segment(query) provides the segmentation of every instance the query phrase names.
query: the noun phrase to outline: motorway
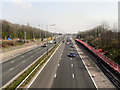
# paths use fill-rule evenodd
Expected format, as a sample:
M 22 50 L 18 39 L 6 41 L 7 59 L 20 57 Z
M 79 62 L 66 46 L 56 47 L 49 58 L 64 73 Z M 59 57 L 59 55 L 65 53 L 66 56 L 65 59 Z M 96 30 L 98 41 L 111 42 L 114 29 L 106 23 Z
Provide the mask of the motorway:
M 31 84 L 29 88 L 95 88 L 95 86 L 92 81 L 83 63 L 82 62 L 81 58 L 80 58 L 78 53 L 75 48 L 71 49 L 69 44 L 68 46 L 66 43 L 62 43 L 61 45 L 49 61 L 40 73 L 34 80 L 32 84 Z M 71 52 L 69 51 L 74 51 L 74 52 L 76 56 L 73 58 L 68 57 L 68 54 Z
M 28 52 L 18 56 L 14 58 L 2 63 L 2 80 L 0 80 L 0 83 L 2 83 L 2 87 L 3 86 L 13 78 L 19 73 L 22 71 L 33 62 L 44 53 L 46 52 L 46 47 L 42 47 L 40 46 Z M 48 49 L 50 49 L 53 45 L 54 44 L 48 44 Z M 59 40 L 59 38 L 57 38 L 56 41 L 57 43 Z

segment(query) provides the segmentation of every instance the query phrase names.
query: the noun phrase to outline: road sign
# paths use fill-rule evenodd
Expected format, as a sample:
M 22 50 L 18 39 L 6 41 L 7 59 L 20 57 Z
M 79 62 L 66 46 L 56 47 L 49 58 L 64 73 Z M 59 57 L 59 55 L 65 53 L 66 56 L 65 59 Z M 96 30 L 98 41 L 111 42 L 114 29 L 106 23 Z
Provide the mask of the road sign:
M 8 38 L 9 41 L 11 38 Z

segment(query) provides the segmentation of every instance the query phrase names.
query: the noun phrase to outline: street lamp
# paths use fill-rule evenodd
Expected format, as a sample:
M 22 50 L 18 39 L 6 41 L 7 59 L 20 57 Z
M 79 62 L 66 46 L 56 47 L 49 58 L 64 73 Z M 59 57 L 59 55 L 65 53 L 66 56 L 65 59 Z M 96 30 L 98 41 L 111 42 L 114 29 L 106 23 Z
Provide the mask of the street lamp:
M 49 34 L 47 33 L 48 29 L 48 25 L 46 25 L 46 30 L 45 35 L 47 39 L 47 48 L 46 46 L 47 50 L 47 56 L 48 54 L 48 39 L 46 33 Z
M 39 35 L 40 38 L 40 42 L 41 40 L 41 30 L 40 33 L 40 37 Z M 38 26 L 40 26 L 39 24 Z M 41 29 L 42 31 L 42 28 Z
M 52 24 L 49 26 L 55 26 L 57 24 Z M 56 33 L 56 29 L 54 28 L 55 29 L 55 33 Z M 52 33 L 52 37 L 53 39 L 53 35 Z

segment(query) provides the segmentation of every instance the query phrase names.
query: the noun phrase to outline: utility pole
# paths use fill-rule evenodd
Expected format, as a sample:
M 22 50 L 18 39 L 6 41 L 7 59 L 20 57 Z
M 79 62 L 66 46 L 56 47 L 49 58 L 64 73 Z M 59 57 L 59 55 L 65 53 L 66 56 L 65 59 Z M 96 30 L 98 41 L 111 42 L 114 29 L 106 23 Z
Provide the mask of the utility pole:
M 41 40 L 41 33 L 40 31 L 39 38 L 40 36 L 40 42 Z M 40 26 L 39 24 L 38 26 Z M 41 29 L 42 31 L 42 28 Z
M 52 24 L 49 26 L 53 26 L 52 29 L 54 29 L 55 30 L 55 34 L 56 33 L 55 25 L 57 24 Z M 52 35 L 52 40 L 53 38 L 53 33 Z M 53 27 L 54 27 L 55 28 L 53 28 Z
M 98 37 L 98 27 L 97 29 L 97 39 Z
M 26 32 L 24 32 L 24 41 L 26 44 Z
M 33 33 L 33 41 L 34 39 L 34 31 Z
M 46 29 L 45 36 L 46 36 L 46 32 L 48 35 L 47 30 L 48 32 L 48 25 L 46 25 Z M 46 46 L 47 50 L 47 56 L 48 54 L 48 38 L 46 37 L 47 39 L 47 48 Z
M 40 33 L 40 42 L 41 40 L 41 31 Z

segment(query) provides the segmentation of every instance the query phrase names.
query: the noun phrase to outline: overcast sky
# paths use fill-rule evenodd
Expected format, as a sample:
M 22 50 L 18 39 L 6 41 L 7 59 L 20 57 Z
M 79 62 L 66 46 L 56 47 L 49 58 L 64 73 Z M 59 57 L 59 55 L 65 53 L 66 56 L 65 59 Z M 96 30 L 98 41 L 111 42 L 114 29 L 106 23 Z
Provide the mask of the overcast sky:
M 4 19 L 12 22 L 13 23 L 24 24 L 29 23 L 31 26 L 38 27 L 38 25 L 44 25 L 40 27 L 45 29 L 45 25 L 48 24 L 48 25 L 52 24 L 56 24 L 56 26 L 55 27 L 57 32 L 68 33 L 77 33 L 78 31 L 90 29 L 96 26 L 101 25 L 99 24 L 103 21 L 109 22 L 107 23 L 111 26 L 109 27 L 113 27 L 113 24 L 118 22 L 118 5 L 117 0 L 108 0 L 110 1 L 106 0 L 106 2 L 100 2 L 103 0 L 97 0 L 97 2 L 93 1 L 95 0 L 90 0 L 90 2 L 87 0 L 83 2 L 76 2 L 72 0 L 70 1 L 72 2 L 65 1 L 67 2 L 55 2 L 55 0 L 51 0 L 51 2 L 42 2 L 44 0 L 38 0 L 33 2 L 33 0 L 28 0 L 27 2 L 23 2 L 26 0 L 7 0 L 4 2 L 2 2 L 2 19 Z M 55 31 L 52 26 L 49 30 L 54 32 Z M 13 2 L 7 2 L 7 1 L 12 1 Z M 79 0 L 75 0 L 77 1 Z M 40 2 L 37 2 L 38 1 Z

